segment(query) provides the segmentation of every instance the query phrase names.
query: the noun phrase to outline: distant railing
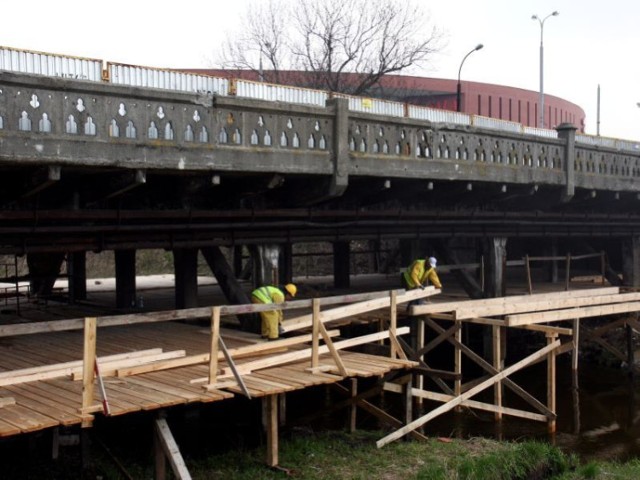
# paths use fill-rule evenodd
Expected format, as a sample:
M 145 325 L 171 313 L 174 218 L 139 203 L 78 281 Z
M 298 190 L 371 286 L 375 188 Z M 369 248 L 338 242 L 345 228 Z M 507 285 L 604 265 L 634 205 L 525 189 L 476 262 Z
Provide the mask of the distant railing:
M 23 50 L 0 46 L 0 69 L 22 73 L 94 81 L 105 81 L 115 84 L 219 95 L 225 96 L 229 95 L 263 100 L 320 106 L 324 106 L 329 98 L 336 97 L 347 99 L 351 111 L 398 117 L 404 117 L 438 123 L 447 123 L 472 126 L 557 139 L 557 130 L 530 127 L 511 121 L 373 98 L 355 96 L 319 90 L 238 79 L 230 79 L 202 74 L 194 74 L 172 70 L 122 64 L 93 59 Z M 640 141 L 634 141 L 578 134 L 575 142 L 594 146 L 636 152 L 640 149 Z M 107 66 L 103 72 L 103 62 Z

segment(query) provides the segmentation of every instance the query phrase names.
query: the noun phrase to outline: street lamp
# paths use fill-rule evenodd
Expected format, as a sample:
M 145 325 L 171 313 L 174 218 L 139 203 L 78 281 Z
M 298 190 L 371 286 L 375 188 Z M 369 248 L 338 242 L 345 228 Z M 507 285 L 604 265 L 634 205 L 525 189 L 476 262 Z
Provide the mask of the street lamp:
M 540 128 L 544 128 L 544 100 L 543 77 L 543 32 L 544 22 L 550 17 L 559 15 L 559 11 L 555 11 L 551 13 L 542 19 L 535 14 L 530 17 L 534 20 L 538 20 L 540 25 L 540 60 L 539 58 L 540 64 L 539 68 L 540 74 L 539 104 L 540 111 L 539 114 L 539 122 Z
M 457 88 L 457 111 L 460 112 L 461 110 L 461 83 L 460 78 L 462 67 L 467 57 L 474 52 L 483 48 L 483 44 L 478 44 L 474 49 L 467 53 L 460 64 L 458 75 Z

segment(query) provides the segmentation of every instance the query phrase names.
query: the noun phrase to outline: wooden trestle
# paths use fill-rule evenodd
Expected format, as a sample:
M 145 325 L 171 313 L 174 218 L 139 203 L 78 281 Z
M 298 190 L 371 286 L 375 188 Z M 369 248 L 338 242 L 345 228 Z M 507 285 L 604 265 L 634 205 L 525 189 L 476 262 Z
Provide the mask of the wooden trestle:
M 419 362 L 421 366 L 416 370 L 421 372 L 411 393 L 419 402 L 426 398 L 443 404 L 379 440 L 376 444 L 381 447 L 415 430 L 439 415 L 461 406 L 494 412 L 496 419 L 509 415 L 548 423 L 550 433 L 556 431 L 556 355 L 572 351 L 572 370 L 578 372 L 578 351 L 580 332 L 587 339 L 598 343 L 623 361 L 633 364 L 631 351 L 627 356 L 603 339 L 602 335 L 614 328 L 623 327 L 640 331 L 637 314 L 640 309 L 640 292 L 621 293 L 618 287 L 603 287 L 560 292 L 430 304 L 414 306 L 409 311 L 418 334 L 415 350 L 404 344 L 409 358 Z M 546 345 L 510 366 L 505 366 L 506 328 L 517 328 L 538 332 L 546 337 Z M 545 360 L 547 364 L 547 398 L 544 404 L 509 378 L 512 373 Z M 462 342 L 462 323 L 483 325 L 491 329 L 492 361 L 487 361 Z M 444 372 L 430 369 L 426 355 L 438 345 L 446 341 L 453 345 L 453 372 Z M 485 376 L 462 383 L 462 354 L 466 356 L 485 371 Z M 505 386 L 528 403 L 535 411 L 510 408 L 503 404 L 503 390 Z M 629 314 L 597 328 L 581 327 L 581 320 L 613 314 Z M 493 403 L 470 400 L 473 396 L 490 387 L 494 388 Z M 436 392 L 424 389 L 423 374 L 428 375 L 442 391 Z M 425 346 L 425 331 L 428 326 L 436 336 Z M 398 385 L 387 383 L 385 390 L 400 392 Z M 569 322 L 568 327 L 555 322 Z M 454 379 L 449 384 L 444 379 Z

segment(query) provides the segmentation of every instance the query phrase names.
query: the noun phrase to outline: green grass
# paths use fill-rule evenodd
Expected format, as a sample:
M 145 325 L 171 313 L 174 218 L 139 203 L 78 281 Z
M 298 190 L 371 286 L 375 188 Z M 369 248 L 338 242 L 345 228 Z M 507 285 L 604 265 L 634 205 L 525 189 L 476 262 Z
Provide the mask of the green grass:
M 314 432 L 307 429 L 295 430 L 281 439 L 279 451 L 279 468 L 268 468 L 265 463 L 265 447 L 251 448 L 234 448 L 218 453 L 201 449 L 183 452 L 185 462 L 194 480 L 236 479 L 241 480 L 273 480 L 290 478 L 309 480 L 411 480 L 541 480 L 545 479 L 566 480 L 628 480 L 640 478 L 640 459 L 626 463 L 606 462 L 593 462 L 581 465 L 575 456 L 566 454 L 556 447 L 539 441 L 503 442 L 480 438 L 445 440 L 432 438 L 427 442 L 397 441 L 377 450 L 375 442 L 385 435 L 381 432 L 359 431 L 353 434 L 333 431 Z M 53 464 L 41 464 L 25 459 L 18 465 L 3 467 L 3 479 L 51 479 L 84 478 L 109 480 L 154 478 L 152 454 L 148 448 L 119 450 L 114 444 L 113 456 L 97 446 L 93 451 L 93 468 L 81 478 L 79 461 L 68 456 Z M 122 466 L 128 474 L 122 474 Z

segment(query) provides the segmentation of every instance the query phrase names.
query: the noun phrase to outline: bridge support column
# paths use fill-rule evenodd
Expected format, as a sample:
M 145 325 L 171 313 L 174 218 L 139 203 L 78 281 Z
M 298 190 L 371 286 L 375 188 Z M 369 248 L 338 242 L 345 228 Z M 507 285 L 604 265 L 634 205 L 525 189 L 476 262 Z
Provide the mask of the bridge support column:
M 565 141 L 563 170 L 565 174 L 565 189 L 563 197 L 563 201 L 568 201 L 572 199 L 575 194 L 575 139 L 577 127 L 569 123 L 561 123 L 556 129 L 558 133 L 558 138 Z
M 333 106 L 335 112 L 334 127 L 334 135 L 332 151 L 334 152 L 334 172 L 331 181 L 329 192 L 329 197 L 333 197 L 342 195 L 348 186 L 349 176 L 349 152 L 348 147 L 349 143 L 348 139 L 349 131 L 349 117 L 348 100 L 341 98 L 333 98 L 326 101 L 327 106 Z
M 250 304 L 251 301 L 249 297 L 244 291 L 235 276 L 232 268 L 220 248 L 215 246 L 201 248 L 201 251 L 206 261 L 217 280 L 219 286 L 230 304 Z M 260 333 L 260 325 L 259 318 L 255 315 L 238 315 L 242 330 Z
M 347 241 L 341 241 L 339 242 L 334 242 L 333 245 L 334 278 L 334 284 L 335 288 L 350 288 L 350 243 Z
M 293 281 L 293 247 L 291 243 L 286 243 L 281 245 L 281 249 L 278 261 L 278 268 L 279 284 L 285 284 Z
M 550 264 L 549 271 L 549 279 L 551 283 L 558 283 L 559 277 L 558 260 L 552 260 Z M 557 237 L 553 237 L 551 240 L 550 252 L 550 256 L 555 257 L 559 256 L 558 241 Z
M 623 271 L 623 282 L 625 286 L 640 287 L 640 237 L 636 236 L 626 238 L 622 242 L 622 249 L 623 263 L 622 267 Z
M 136 266 L 135 264 L 136 250 L 130 249 L 125 250 L 115 250 L 115 257 L 116 294 L 116 308 L 130 308 L 136 304 Z
M 179 309 L 190 308 L 194 308 L 198 306 L 197 260 L 198 256 L 198 249 L 173 249 L 175 281 L 175 308 Z
M 280 245 L 274 244 L 262 244 L 264 245 L 251 246 L 250 250 L 252 258 L 253 268 L 253 284 L 255 288 L 268 284 L 277 285 L 280 279 L 279 269 L 280 261 Z
M 72 303 L 79 300 L 85 300 L 87 297 L 86 272 L 86 252 L 82 251 L 83 252 L 74 252 L 69 254 L 67 263 L 69 288 L 69 301 Z
M 505 281 L 506 273 L 506 263 L 507 253 L 506 249 L 507 237 L 494 237 L 485 240 L 484 245 L 485 268 L 484 289 L 485 297 L 490 298 L 506 296 L 506 285 Z
M 485 297 L 489 298 L 504 297 L 506 294 L 506 283 L 507 237 L 492 237 L 484 241 L 485 270 L 484 289 Z M 504 365 L 507 347 L 506 340 L 506 327 L 497 327 L 497 330 L 487 329 L 483 329 L 483 342 L 484 358 L 493 358 L 494 365 Z M 501 388 L 498 384 L 496 388 Z
M 400 252 L 401 264 L 403 269 L 410 265 L 414 260 L 420 258 L 424 258 L 425 254 L 420 251 L 420 243 L 418 240 L 414 240 L 400 239 Z
M 47 296 L 51 294 L 55 283 L 58 277 L 64 257 L 64 253 L 30 253 L 26 255 L 30 279 L 30 294 L 36 296 Z

